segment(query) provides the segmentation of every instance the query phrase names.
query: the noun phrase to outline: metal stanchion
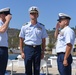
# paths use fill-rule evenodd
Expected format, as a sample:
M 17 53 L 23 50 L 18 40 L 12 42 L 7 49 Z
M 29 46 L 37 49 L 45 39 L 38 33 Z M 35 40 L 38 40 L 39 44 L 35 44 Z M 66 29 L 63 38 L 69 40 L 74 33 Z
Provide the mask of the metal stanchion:
M 12 63 L 11 71 L 11 75 L 13 75 L 13 61 L 11 59 Z
M 48 55 L 45 55 L 44 61 L 45 59 L 46 63 L 46 75 L 48 75 L 48 64 L 47 63 L 48 59 Z
M 46 63 L 46 75 L 48 75 L 48 69 L 47 60 Z

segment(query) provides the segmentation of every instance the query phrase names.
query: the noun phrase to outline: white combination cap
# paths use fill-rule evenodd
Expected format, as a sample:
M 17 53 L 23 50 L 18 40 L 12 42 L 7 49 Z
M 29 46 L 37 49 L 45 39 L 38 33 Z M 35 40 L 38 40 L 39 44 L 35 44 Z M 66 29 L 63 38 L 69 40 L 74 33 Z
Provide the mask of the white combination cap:
M 60 13 L 58 14 L 59 18 L 57 21 L 61 20 L 62 19 L 69 19 L 70 21 L 71 17 L 69 15 L 62 13 Z
M 12 14 L 10 12 L 10 8 L 8 7 L 6 8 L 0 9 L 0 14 L 4 13 L 5 14 Z
M 35 6 L 33 6 L 29 8 L 29 12 L 32 13 L 39 13 L 39 11 L 37 7 Z

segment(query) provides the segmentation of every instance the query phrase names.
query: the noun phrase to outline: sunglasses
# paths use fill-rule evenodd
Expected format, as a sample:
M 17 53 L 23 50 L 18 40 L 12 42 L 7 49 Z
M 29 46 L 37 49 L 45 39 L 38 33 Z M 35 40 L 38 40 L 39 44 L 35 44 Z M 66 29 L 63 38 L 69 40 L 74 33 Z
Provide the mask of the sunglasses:
M 61 23 L 61 20 L 59 20 L 59 23 Z
M 60 24 L 62 20 L 63 21 L 66 19 L 60 19 L 59 22 Z

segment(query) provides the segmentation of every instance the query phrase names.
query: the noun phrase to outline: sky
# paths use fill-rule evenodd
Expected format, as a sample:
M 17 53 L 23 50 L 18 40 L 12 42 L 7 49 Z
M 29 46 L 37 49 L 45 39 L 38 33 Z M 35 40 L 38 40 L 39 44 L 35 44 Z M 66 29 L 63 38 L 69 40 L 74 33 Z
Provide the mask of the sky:
M 31 6 L 35 6 L 38 7 L 39 11 L 39 13 L 38 22 L 39 22 L 45 25 L 45 28 L 48 29 L 53 30 L 51 29 L 55 28 L 57 22 L 58 16 L 59 13 L 63 13 L 68 14 L 72 18 L 70 22 L 70 27 L 75 27 L 76 25 L 76 0 L 0 0 L 0 9 L 8 7 L 10 7 L 10 10 L 12 14 L 12 19 L 11 19 L 9 27 L 12 28 L 21 29 L 22 25 L 25 23 L 29 22 L 30 21 L 29 12 L 28 11 Z

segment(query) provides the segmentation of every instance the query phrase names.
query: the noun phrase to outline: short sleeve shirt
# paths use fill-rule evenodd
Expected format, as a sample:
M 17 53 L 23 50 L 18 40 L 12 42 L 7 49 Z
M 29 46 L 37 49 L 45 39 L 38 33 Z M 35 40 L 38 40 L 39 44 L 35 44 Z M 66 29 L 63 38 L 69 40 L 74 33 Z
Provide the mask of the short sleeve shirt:
M 22 27 L 20 32 L 19 37 L 24 38 L 24 43 L 30 45 L 40 45 L 42 43 L 42 39 L 47 37 L 48 36 L 45 28 L 46 27 L 42 26 L 44 25 L 38 22 L 37 23 L 36 25 L 32 25 L 31 22 L 29 22 L 23 26 Z
M 68 43 L 71 43 L 73 46 L 75 38 L 75 34 L 73 30 L 68 26 L 64 28 L 60 31 L 60 32 L 57 39 L 56 51 L 57 53 L 61 52 L 65 52 L 66 51 L 66 47 Z
M 0 33 L 0 46 L 7 47 L 8 47 L 8 40 L 7 31 L 3 32 L 5 33 Z M 0 19 L 0 27 L 4 24 Z

